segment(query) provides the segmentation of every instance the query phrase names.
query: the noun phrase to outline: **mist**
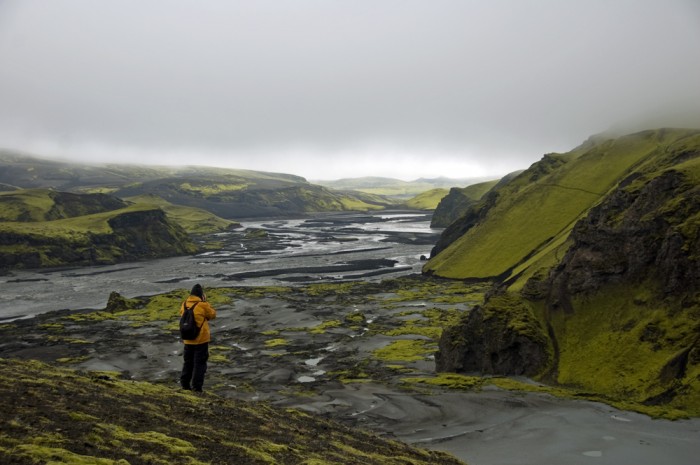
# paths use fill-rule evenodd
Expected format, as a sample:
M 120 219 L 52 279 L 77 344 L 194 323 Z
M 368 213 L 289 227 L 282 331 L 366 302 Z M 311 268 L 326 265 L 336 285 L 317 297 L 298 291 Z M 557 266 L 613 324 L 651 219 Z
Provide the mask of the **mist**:
M 0 147 L 46 156 L 90 162 L 204 165 L 293 173 L 312 179 L 386 175 L 394 178 L 495 176 L 526 167 L 548 152 L 570 150 L 591 135 L 605 131 L 628 132 L 658 126 L 700 126 L 700 9 L 694 0 L 539 1 L 381 1 L 375 2 L 265 1 L 118 1 L 0 1 Z

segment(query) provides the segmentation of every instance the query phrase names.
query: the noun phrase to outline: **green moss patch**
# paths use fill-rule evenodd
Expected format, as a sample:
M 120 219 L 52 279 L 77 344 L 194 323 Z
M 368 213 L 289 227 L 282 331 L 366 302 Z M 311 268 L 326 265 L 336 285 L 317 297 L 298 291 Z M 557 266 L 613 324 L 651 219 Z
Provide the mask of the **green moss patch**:
M 373 351 L 373 356 L 378 359 L 389 362 L 403 361 L 408 362 L 423 360 L 434 354 L 437 350 L 436 342 L 423 340 L 402 339 L 393 341 L 384 347 Z

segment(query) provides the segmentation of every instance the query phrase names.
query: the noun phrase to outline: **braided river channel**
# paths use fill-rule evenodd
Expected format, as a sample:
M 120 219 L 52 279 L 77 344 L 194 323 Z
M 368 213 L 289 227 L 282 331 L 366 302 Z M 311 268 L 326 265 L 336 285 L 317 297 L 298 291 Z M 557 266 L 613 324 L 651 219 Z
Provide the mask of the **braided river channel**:
M 111 290 L 127 297 L 150 295 L 185 287 L 189 288 L 195 281 L 207 286 L 231 286 L 293 285 L 297 283 L 334 282 L 345 280 L 374 280 L 421 272 L 421 256 L 428 256 L 441 231 L 430 227 L 430 213 L 400 211 L 371 214 L 330 214 L 301 219 L 281 219 L 242 221 L 242 228 L 218 234 L 213 239 L 220 244 L 220 249 L 196 255 L 113 265 L 50 270 L 14 271 L 0 278 L 3 288 L 0 298 L 0 321 L 30 316 L 49 311 L 67 308 L 104 308 Z M 253 231 L 266 231 L 262 237 Z

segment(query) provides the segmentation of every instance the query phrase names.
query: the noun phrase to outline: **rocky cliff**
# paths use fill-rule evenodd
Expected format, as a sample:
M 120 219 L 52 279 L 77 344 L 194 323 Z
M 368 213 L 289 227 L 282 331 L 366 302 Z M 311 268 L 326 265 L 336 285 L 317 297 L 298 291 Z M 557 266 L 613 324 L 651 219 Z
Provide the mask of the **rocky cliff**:
M 700 131 L 659 129 L 616 139 L 595 140 L 566 155 L 545 158 L 514 180 L 520 186 L 504 186 L 490 202 L 483 202 L 481 212 L 463 219 L 474 240 L 484 242 L 483 236 L 473 233 L 487 223 L 498 223 L 493 212 L 500 214 L 502 228 L 518 228 L 508 222 L 528 200 L 527 196 L 557 179 L 557 188 L 546 193 L 564 197 L 556 200 L 538 195 L 541 204 L 562 205 L 568 201 L 578 203 L 579 217 L 568 226 L 559 212 L 545 208 L 530 208 L 534 224 L 555 221 L 560 223 L 558 234 L 533 233 L 543 239 L 502 268 L 504 273 L 492 278 L 496 287 L 489 300 L 443 334 L 437 359 L 437 370 L 525 375 L 646 406 L 658 405 L 696 415 L 700 412 Z M 617 163 L 618 179 L 606 189 L 601 183 L 573 184 L 576 179 L 596 177 L 596 173 L 579 173 L 570 168 L 583 164 L 590 170 L 597 168 L 601 176 Z M 478 252 L 473 247 L 460 256 L 459 237 L 444 249 L 466 263 Z M 470 266 L 463 266 L 462 278 L 473 278 Z M 532 231 L 520 230 L 516 234 L 533 235 Z M 620 169 L 620 159 L 627 160 L 625 169 Z M 589 207 L 582 208 L 588 195 Z
M 447 228 L 455 221 L 465 216 L 472 206 L 473 206 L 488 192 L 506 179 L 510 179 L 511 175 L 508 175 L 500 181 L 489 181 L 468 186 L 464 188 L 452 187 L 446 196 L 444 196 L 435 209 L 431 222 L 431 227 L 436 228 Z

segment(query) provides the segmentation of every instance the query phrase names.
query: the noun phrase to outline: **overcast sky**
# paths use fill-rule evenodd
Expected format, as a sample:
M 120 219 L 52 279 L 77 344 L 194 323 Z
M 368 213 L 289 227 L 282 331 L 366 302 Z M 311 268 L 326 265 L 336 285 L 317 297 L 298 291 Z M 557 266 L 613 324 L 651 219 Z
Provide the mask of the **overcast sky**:
M 291 173 L 314 179 L 385 175 L 394 178 L 495 176 L 526 167 L 548 152 L 570 150 L 591 135 L 613 127 L 636 129 L 646 126 L 679 125 L 700 127 L 700 0 L 276 0 L 160 0 L 0 0 L 0 146 L 52 157 L 70 157 L 81 160 L 159 164 L 195 164 Z

